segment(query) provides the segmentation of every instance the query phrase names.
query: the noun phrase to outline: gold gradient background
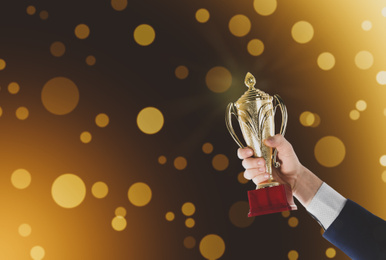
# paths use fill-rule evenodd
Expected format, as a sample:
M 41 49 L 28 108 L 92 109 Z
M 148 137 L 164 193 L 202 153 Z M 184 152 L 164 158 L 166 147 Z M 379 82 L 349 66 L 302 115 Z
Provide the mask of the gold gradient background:
M 225 251 L 219 259 L 298 259 L 288 252 L 295 250 L 300 259 L 328 259 L 326 249 L 335 248 L 334 260 L 349 258 L 322 238 L 320 227 L 299 204 L 299 211 L 246 219 L 247 190 L 255 188 L 252 183 L 239 183 L 238 174 L 243 170 L 236 154 L 236 146 L 226 129 L 224 119 L 226 104 L 237 100 L 246 89 L 243 85 L 244 75 L 249 71 L 257 78 L 257 87 L 270 94 L 280 94 L 288 108 L 289 122 L 286 135 L 294 147 L 302 163 L 345 196 L 357 202 L 382 218 L 386 218 L 386 184 L 382 177 L 385 167 L 380 164 L 380 157 L 386 154 L 386 86 L 376 81 L 377 72 L 386 71 L 386 18 L 382 13 L 386 1 L 309 1 L 303 0 L 279 1 L 275 13 L 263 17 L 253 9 L 253 1 L 174 1 L 130 1 L 122 11 L 114 10 L 111 1 L 59 1 L 4 1 L 0 5 L 0 57 L 7 64 L 0 72 L 0 187 L 0 260 L 33 259 L 29 253 L 35 245 L 45 249 L 44 259 L 205 259 L 200 249 L 200 241 L 209 234 L 217 234 L 225 242 Z M 55 115 L 46 110 L 40 97 L 46 81 L 56 77 L 66 77 L 75 83 L 79 91 L 79 102 L 73 112 L 63 115 Z M 52 198 L 51 187 L 56 178 L 65 173 L 72 173 L 80 177 L 86 185 L 86 197 L 79 206 L 69 209 L 60 207 Z M 334 167 L 325 167 L 317 162 L 314 153 L 315 144 L 324 136 L 335 136 L 345 144 L 344 161 Z M 155 107 L 163 113 L 164 125 L 159 132 L 149 135 L 139 129 L 136 122 L 138 114 L 145 107 Z M 206 84 L 207 72 L 218 66 L 226 68 L 232 76 L 232 84 L 226 92 L 213 93 Z M 151 202 L 142 207 L 134 206 L 127 198 L 128 189 L 136 182 L 145 182 L 152 190 Z M 291 37 L 291 28 L 297 21 L 307 21 L 314 27 L 314 36 L 310 42 L 301 45 Z M 229 31 L 228 22 L 236 14 L 243 14 L 251 20 L 251 29 L 246 36 L 236 37 Z M 146 46 L 139 45 L 133 38 L 134 31 L 140 24 L 149 24 L 155 31 L 155 41 Z M 27 169 L 33 179 L 26 189 L 16 189 L 11 182 L 12 172 L 20 168 Z M 362 70 L 355 65 L 355 55 L 363 49 L 371 52 L 375 60 L 370 69 Z M 111 225 L 117 206 L 127 209 L 127 227 L 121 231 L 114 230 Z M 337 61 L 331 70 L 325 71 L 318 67 L 316 59 L 323 52 L 331 52 Z M 305 110 L 314 113 L 322 119 L 317 127 L 304 127 L 298 119 Z M 98 199 L 91 194 L 92 185 L 100 180 L 110 189 L 106 198 Z M 246 44 L 253 39 L 260 39 L 264 44 L 264 52 L 258 56 L 249 55 Z M 189 228 L 181 208 L 188 201 L 195 205 L 194 226 Z M 358 100 L 366 101 L 367 107 L 356 121 L 349 118 L 349 114 Z M 87 24 L 91 34 L 83 40 L 75 36 L 74 31 L 78 24 Z M 65 53 L 58 58 L 50 53 L 50 45 L 58 41 L 65 45 Z M 211 15 L 207 23 L 199 23 L 194 16 L 199 8 L 206 8 Z M 108 114 L 109 124 L 102 129 L 93 122 L 99 113 Z M 22 105 L 30 111 L 27 119 L 19 121 L 14 112 Z M 30 224 L 32 231 L 28 237 L 22 237 L 17 230 L 22 223 Z M 188 68 L 188 78 L 178 79 L 174 69 L 182 65 Z M 181 170 L 172 163 L 178 157 L 186 158 L 187 166 Z M 91 143 L 82 143 L 79 136 L 85 130 L 92 134 Z M 20 85 L 19 93 L 11 94 L 6 88 L 13 81 Z M 372 30 L 364 31 L 360 26 L 365 19 L 372 22 Z M 183 245 L 186 237 L 194 238 L 195 243 L 190 249 Z M 206 143 L 213 144 L 213 152 L 205 153 L 201 147 Z M 85 60 L 91 54 L 97 59 L 94 66 L 87 65 Z M 171 222 L 165 219 L 166 212 L 173 212 L 176 216 Z M 219 161 L 226 166 L 212 165 L 212 159 L 225 158 Z M 159 156 L 166 156 L 166 164 L 158 163 Z M 26 13 L 29 6 L 35 7 L 35 14 Z M 240 226 L 234 225 L 234 218 L 239 219 Z

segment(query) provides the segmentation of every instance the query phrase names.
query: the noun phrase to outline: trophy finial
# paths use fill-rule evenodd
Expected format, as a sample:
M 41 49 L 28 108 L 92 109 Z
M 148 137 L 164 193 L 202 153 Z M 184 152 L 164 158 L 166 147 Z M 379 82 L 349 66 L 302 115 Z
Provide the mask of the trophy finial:
M 254 86 L 256 83 L 255 77 L 249 72 L 248 72 L 245 78 L 245 82 L 244 82 L 246 86 L 250 89 L 254 88 Z

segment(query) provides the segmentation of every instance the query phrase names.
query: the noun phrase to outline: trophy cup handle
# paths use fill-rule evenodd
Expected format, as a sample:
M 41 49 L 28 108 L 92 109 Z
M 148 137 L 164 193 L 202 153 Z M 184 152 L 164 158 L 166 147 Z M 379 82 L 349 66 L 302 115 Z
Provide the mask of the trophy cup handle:
M 274 115 L 276 112 L 276 108 L 279 107 L 281 111 L 282 116 L 282 120 L 280 130 L 280 134 L 284 136 L 286 131 L 288 116 L 287 109 L 283 101 L 280 96 L 276 94 L 276 95 L 272 96 L 274 97 Z M 273 154 L 273 164 L 276 168 L 280 167 L 280 163 L 278 162 L 277 161 L 277 150 L 275 147 Z
M 244 148 L 245 147 L 239 139 L 236 134 L 233 128 L 232 123 L 232 113 L 238 120 L 238 117 L 236 109 L 233 103 L 229 103 L 226 110 L 226 114 L 225 118 L 226 126 L 229 132 L 234 140 L 239 146 L 240 148 Z

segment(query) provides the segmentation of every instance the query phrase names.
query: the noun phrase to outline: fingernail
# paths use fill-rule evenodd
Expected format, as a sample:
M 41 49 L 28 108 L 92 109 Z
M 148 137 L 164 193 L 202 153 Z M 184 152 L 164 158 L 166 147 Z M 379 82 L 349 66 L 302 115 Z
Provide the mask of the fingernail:
M 260 159 L 257 163 L 258 166 L 260 166 L 264 165 L 264 162 L 261 160 Z
M 259 168 L 258 169 L 259 172 L 264 172 L 265 170 L 265 168 L 261 167 Z
M 267 175 L 266 173 L 264 176 L 265 179 L 268 179 L 269 177 L 268 173 Z
M 248 156 L 252 156 L 253 155 L 253 151 L 249 149 L 248 151 L 247 149 L 247 154 Z

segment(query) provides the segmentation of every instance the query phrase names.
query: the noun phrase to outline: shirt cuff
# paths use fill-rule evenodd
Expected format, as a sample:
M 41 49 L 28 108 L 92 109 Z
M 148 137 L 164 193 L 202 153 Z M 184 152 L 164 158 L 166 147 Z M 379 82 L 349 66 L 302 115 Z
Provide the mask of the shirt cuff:
M 323 183 L 317 192 L 314 197 L 306 208 L 307 211 L 316 218 L 317 221 L 321 224 L 324 229 L 328 229 L 328 228 L 333 222 L 337 217 L 343 208 L 346 202 L 346 198 L 345 198 L 327 184 Z

